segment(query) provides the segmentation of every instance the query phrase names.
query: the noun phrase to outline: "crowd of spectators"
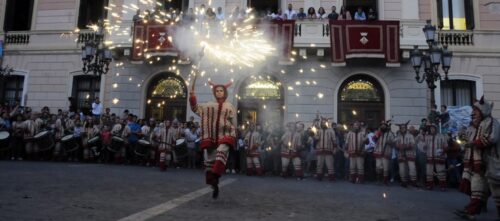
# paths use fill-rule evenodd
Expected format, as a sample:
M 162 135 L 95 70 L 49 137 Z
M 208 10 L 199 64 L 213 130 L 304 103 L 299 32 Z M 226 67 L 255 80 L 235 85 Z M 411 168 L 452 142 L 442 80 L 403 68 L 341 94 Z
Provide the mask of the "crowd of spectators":
M 35 160 L 74 161 L 146 165 L 154 167 L 158 165 L 158 151 L 154 143 L 161 128 L 178 131 L 173 146 L 173 158 L 170 162 L 172 167 L 203 168 L 203 152 L 198 148 L 200 134 L 199 123 L 193 118 L 185 122 L 171 117 L 167 119 L 140 119 L 126 110 L 120 115 L 111 112 L 96 98 L 92 104 L 84 110 L 79 109 L 59 110 L 53 112 L 46 106 L 39 112 L 33 112 L 29 107 L 21 107 L 18 103 L 13 106 L 3 105 L 0 110 L 0 131 L 10 133 L 9 138 L 0 140 L 1 158 L 13 160 Z M 286 132 L 283 124 L 261 125 L 253 125 L 260 136 L 258 149 L 264 174 L 271 175 L 282 175 L 281 150 L 284 145 L 282 138 Z M 449 118 L 444 105 L 440 114 L 434 108 L 427 118 L 422 119 L 421 126 L 409 126 L 408 131 L 416 141 L 415 148 L 417 175 L 421 183 L 425 181 L 426 151 L 419 142 L 429 134 L 429 125 L 437 123 L 445 125 Z M 295 123 L 296 132 L 301 134 L 300 155 L 304 177 L 313 177 L 316 170 L 316 150 L 315 129 L 319 127 L 319 119 L 315 119 L 307 126 L 302 122 Z M 346 134 L 353 129 L 355 122 L 348 124 L 338 124 L 329 121 L 328 125 L 335 133 L 336 139 L 334 159 L 335 175 L 337 179 L 349 179 L 349 158 L 346 149 Z M 249 132 L 250 125 L 244 124 L 239 126 L 235 148 L 230 151 L 227 167 L 227 173 L 247 173 L 247 149 L 246 138 Z M 375 181 L 375 173 L 376 167 L 373 152 L 380 128 L 367 127 L 363 122 L 359 122 L 360 128 L 366 135 L 365 148 L 363 152 L 366 181 Z M 446 152 L 448 184 L 457 186 L 460 176 L 460 165 L 462 158 L 460 148 L 447 132 L 444 126 L 439 128 L 449 142 Z M 390 181 L 399 181 L 398 150 L 394 144 L 390 161 Z M 78 150 L 71 152 L 67 152 L 73 147 L 66 147 L 67 144 L 60 140 L 69 135 L 77 140 Z M 38 134 L 48 130 L 53 142 L 40 142 L 34 138 Z M 123 154 L 114 152 L 107 146 L 120 145 L 124 148 Z M 120 137 L 124 143 L 113 143 L 112 137 Z M 139 140 L 144 140 L 152 145 L 146 147 L 141 146 Z M 99 142 L 89 143 L 90 138 L 99 137 Z M 51 149 L 41 145 L 54 145 Z M 398 135 L 400 131 L 391 131 Z

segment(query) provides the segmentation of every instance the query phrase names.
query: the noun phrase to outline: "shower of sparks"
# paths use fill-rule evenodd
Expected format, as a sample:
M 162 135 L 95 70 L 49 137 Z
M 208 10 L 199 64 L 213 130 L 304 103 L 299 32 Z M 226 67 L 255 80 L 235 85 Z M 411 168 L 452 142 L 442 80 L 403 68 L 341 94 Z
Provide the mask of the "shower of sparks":
M 198 69 L 201 77 L 223 70 L 230 74 L 236 73 L 244 67 L 253 67 L 261 63 L 265 63 L 269 56 L 275 54 L 276 50 L 262 30 L 256 27 L 251 8 L 246 11 L 247 17 L 243 20 L 234 19 L 230 13 L 224 21 L 210 21 L 204 18 L 206 13 L 200 8 L 194 8 L 194 21 L 185 27 L 180 38 L 174 31 L 165 36 L 166 41 L 176 43 L 175 39 L 180 39 L 185 42 L 190 42 L 189 50 L 198 52 L 204 47 L 204 57 L 216 65 L 202 71 L 199 66 L 193 65 L 193 68 Z M 133 20 L 138 19 L 144 23 L 153 22 L 157 24 L 172 25 L 178 29 L 184 25 L 177 25 L 185 15 L 178 11 L 156 11 L 155 8 L 165 8 L 160 1 L 150 0 L 141 0 L 134 3 L 120 5 L 110 4 L 104 8 L 109 16 L 103 21 L 104 27 L 103 32 L 108 38 L 103 43 L 110 48 L 123 47 L 127 40 L 132 43 L 130 23 L 134 14 Z M 303 76 L 323 71 L 328 67 L 324 63 L 316 66 L 292 71 L 288 69 L 278 69 L 278 73 L 285 75 L 288 71 L 297 72 Z M 305 79 L 301 81 L 290 82 L 295 87 L 282 85 L 282 87 L 294 92 L 295 96 L 300 97 L 299 91 L 301 86 L 318 85 L 314 79 Z M 180 68 L 175 65 L 180 64 L 189 64 L 194 57 L 172 60 L 172 65 L 167 69 L 177 75 L 181 74 Z M 160 62 L 165 62 L 163 58 L 154 56 L 146 50 L 138 52 L 139 56 L 145 56 L 145 64 L 154 64 Z M 144 85 L 144 81 L 130 76 L 124 76 L 122 81 L 120 73 L 116 72 L 115 81 L 122 82 L 127 81 L 140 87 Z M 61 34 L 61 38 L 73 38 L 77 40 L 79 35 L 89 31 L 76 28 L 68 33 Z M 297 59 L 308 59 L 307 55 L 300 55 L 297 51 L 291 50 L 289 59 L 293 62 Z M 117 69 L 125 69 L 124 61 L 115 61 L 113 67 Z M 100 31 L 97 24 L 92 24 L 86 27 L 93 32 Z M 325 91 L 319 90 L 315 92 L 318 99 L 323 99 Z M 185 83 L 189 86 L 193 73 L 187 76 Z M 140 43 L 148 43 L 147 39 L 134 39 Z M 112 83 L 113 88 L 120 88 L 119 83 Z M 154 104 L 150 100 L 147 104 L 163 106 L 161 103 Z M 206 8 L 213 7 L 210 0 Z M 115 98 L 111 103 L 116 104 L 119 100 Z M 309 47 L 317 47 L 314 43 Z M 286 110 L 285 105 L 281 109 Z M 268 107 L 263 105 L 264 110 Z M 260 80 L 263 76 L 258 76 Z M 235 97 L 240 100 L 240 96 Z

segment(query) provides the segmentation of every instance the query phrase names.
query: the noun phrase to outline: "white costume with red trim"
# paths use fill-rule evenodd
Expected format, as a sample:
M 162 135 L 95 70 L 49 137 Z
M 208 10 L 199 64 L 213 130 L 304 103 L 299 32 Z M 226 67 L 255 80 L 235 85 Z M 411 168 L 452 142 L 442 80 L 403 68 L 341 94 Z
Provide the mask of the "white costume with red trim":
M 201 135 L 201 141 L 200 148 L 207 152 L 203 155 L 205 156 L 206 178 L 206 183 L 217 187 L 219 178 L 225 170 L 229 149 L 235 147 L 236 140 L 236 136 L 235 117 L 236 111 L 232 104 L 226 101 L 227 95 L 227 89 L 230 85 L 217 85 L 213 86 L 214 97 L 216 88 L 222 87 L 224 90 L 224 98 L 219 99 L 215 102 L 210 102 L 199 104 L 194 93 L 190 95 L 190 99 L 189 99 L 192 111 L 201 117 Z
M 282 172 L 282 176 L 286 177 L 287 175 L 288 167 L 291 160 L 294 167 L 295 172 L 295 176 L 299 178 L 303 177 L 303 174 L 301 162 L 300 155 L 298 151 L 301 145 L 301 132 L 295 132 L 287 131 L 281 138 L 282 145 L 281 150 Z
M 260 134 L 258 131 L 249 131 L 246 135 L 244 141 L 245 139 L 245 148 L 247 152 L 247 158 L 246 156 L 247 164 L 247 175 L 252 175 L 254 172 L 254 165 L 256 174 L 260 176 L 263 175 L 263 171 L 260 162 L 260 154 L 259 150 L 258 150 L 262 142 Z
M 334 160 L 333 156 L 335 151 L 336 143 L 336 139 L 335 132 L 330 128 L 323 128 L 317 130 L 315 137 L 316 142 L 317 140 L 316 146 L 317 168 L 317 178 L 321 180 L 323 176 L 323 171 L 324 165 L 325 163 L 328 171 L 328 175 L 331 180 L 335 180 L 334 173 Z

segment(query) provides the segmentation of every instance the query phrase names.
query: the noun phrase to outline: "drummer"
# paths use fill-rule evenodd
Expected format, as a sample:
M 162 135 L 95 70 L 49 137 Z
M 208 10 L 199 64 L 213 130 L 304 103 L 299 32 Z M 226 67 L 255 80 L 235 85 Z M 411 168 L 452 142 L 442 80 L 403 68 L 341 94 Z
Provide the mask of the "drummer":
M 10 121 L 9 114 L 9 113 L 5 111 L 0 114 L 0 131 L 10 131 L 10 130 L 12 126 Z
M 148 120 L 150 121 L 144 121 L 144 125 L 141 128 L 141 130 L 144 136 L 143 139 L 147 140 L 148 141 L 153 145 L 154 142 L 152 138 L 152 134 L 154 133 L 155 126 L 155 122 L 154 118 L 152 118 Z M 154 146 L 150 146 L 153 147 L 149 149 L 147 159 L 148 159 L 147 166 L 151 166 L 155 164 L 154 163 L 156 152 L 156 147 Z
M 20 160 L 24 159 L 21 156 L 22 150 L 24 146 L 23 138 L 24 134 L 23 132 L 24 130 L 24 124 L 23 117 L 20 113 L 15 116 L 16 122 L 15 120 L 12 124 L 12 137 L 10 142 L 12 154 L 11 155 L 11 160 L 18 159 L 16 160 Z
M 74 138 L 79 146 L 81 147 L 82 145 L 82 134 L 84 130 L 81 122 L 79 117 L 76 117 L 74 121 L 73 134 Z M 73 151 L 72 153 L 68 155 L 68 160 L 77 162 L 79 157 L 78 156 L 80 152 L 81 151 Z M 79 115 L 74 115 L 77 116 Z
M 64 128 L 63 119 L 63 115 L 57 115 L 57 119 L 55 121 L 53 126 L 54 130 L 55 144 L 55 146 L 53 154 L 54 160 L 58 161 L 59 160 L 60 160 L 63 154 L 62 146 L 61 143 L 61 139 L 64 135 Z
M 180 127 L 179 129 L 179 123 L 176 119 L 172 121 L 172 127 L 168 128 L 167 135 L 167 146 L 170 144 L 170 147 L 168 147 L 167 148 L 167 153 L 169 148 L 170 148 L 174 166 L 175 164 L 178 169 L 178 162 L 177 155 L 174 148 L 176 145 L 176 143 L 177 139 L 181 139 L 181 133 L 182 131 Z M 167 160 L 168 162 L 168 158 L 167 156 Z
M 114 118 L 115 122 L 111 130 L 111 133 L 113 137 L 122 137 L 123 127 L 124 126 L 120 123 L 123 121 L 119 118 Z M 126 149 L 124 145 L 120 147 L 120 148 L 115 154 L 114 159 L 115 157 L 115 163 L 122 163 L 125 157 L 126 153 Z
M 93 159 L 93 155 L 91 153 L 89 145 L 88 140 L 91 139 L 95 136 L 94 129 L 94 125 L 93 118 L 90 116 L 88 116 L 85 120 L 83 127 L 84 129 L 82 136 L 83 159 L 83 160 L 87 162 Z
M 65 133 L 66 135 L 75 133 L 74 132 L 75 122 L 75 116 L 77 115 L 73 115 L 68 118 L 67 119 L 68 113 L 66 112 L 62 115 L 65 115 L 64 122 Z
M 26 157 L 28 160 L 37 159 L 38 155 L 38 146 L 36 143 L 33 138 L 36 133 L 36 126 L 35 122 L 36 118 L 36 114 L 34 113 L 26 113 L 27 118 L 28 119 L 24 121 L 24 137 L 23 135 L 25 147 Z
M 139 124 L 137 124 L 134 120 L 134 118 L 136 118 L 133 114 L 129 114 L 127 121 L 127 124 L 124 129 L 122 135 L 122 137 L 126 138 L 126 147 L 127 157 L 132 157 L 137 144 L 137 142 L 142 136 L 141 128 Z

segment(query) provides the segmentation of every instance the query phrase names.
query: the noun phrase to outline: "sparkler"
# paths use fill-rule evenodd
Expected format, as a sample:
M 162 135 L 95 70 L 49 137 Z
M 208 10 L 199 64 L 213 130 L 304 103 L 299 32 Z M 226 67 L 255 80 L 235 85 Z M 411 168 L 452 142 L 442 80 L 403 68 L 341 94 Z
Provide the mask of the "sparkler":
M 232 73 L 236 73 L 236 66 L 241 70 L 244 67 L 253 67 L 264 61 L 277 50 L 265 36 L 263 31 L 255 28 L 253 15 L 251 15 L 243 21 L 238 21 L 230 16 L 225 20 L 218 22 L 208 22 L 208 20 L 200 19 L 201 15 L 205 13 L 201 8 L 194 8 L 196 18 L 192 24 L 184 29 L 182 33 L 174 34 L 171 32 L 166 36 L 167 40 L 177 46 L 175 40 L 183 41 L 194 56 L 200 48 L 209 55 L 204 58 L 215 63 L 231 67 Z M 142 9 L 136 18 L 141 19 L 144 24 L 154 20 L 157 24 L 176 25 L 184 15 L 182 13 L 175 15 L 162 11 L 155 13 L 149 12 L 156 6 L 161 9 L 163 5 L 160 1 L 146 0 L 140 0 L 140 2 L 120 5 L 110 4 L 104 8 L 110 16 L 104 21 L 106 26 L 104 30 L 111 35 L 122 36 L 129 36 L 130 32 L 129 21 L 122 21 L 131 17 L 126 15 L 134 15 L 138 9 Z M 299 69 L 300 74 L 313 73 L 326 68 L 325 64 L 320 64 L 316 67 L 311 67 L 309 70 Z M 197 76 L 205 73 L 198 64 L 194 69 L 196 69 L 189 78 L 193 77 L 193 84 L 196 80 Z M 297 87 L 304 85 L 317 85 L 316 81 L 312 79 L 302 82 L 298 82 Z M 77 28 L 68 34 L 62 34 L 61 37 L 71 37 L 76 36 L 81 31 Z M 179 75 L 179 69 L 175 67 L 176 63 L 181 64 L 184 60 L 174 61 L 170 69 Z M 108 47 L 121 47 L 120 42 L 107 41 Z M 151 59 L 145 62 L 152 64 L 158 62 L 163 59 L 157 57 L 151 57 Z M 321 100 L 324 96 L 324 91 L 318 91 L 316 95 Z M 291 51 L 292 58 L 290 60 L 295 61 L 294 57 L 299 55 L 296 51 Z M 119 62 L 114 66 L 124 68 L 124 62 Z M 145 50 L 137 53 L 141 55 L 147 55 L 149 51 Z M 138 42 L 147 43 L 147 39 L 134 39 Z M 143 86 L 142 82 L 136 82 L 138 87 Z M 284 69 L 279 72 L 285 76 L 286 72 Z M 118 84 L 114 83 L 112 88 L 118 88 Z M 221 67 L 215 68 L 214 72 L 218 72 Z M 92 25 L 88 28 L 95 29 L 96 25 Z M 187 79 L 186 83 L 188 86 L 191 79 Z M 298 118 L 300 114 L 296 113 L 294 117 Z M 182 29 L 182 26 L 177 26 L 177 30 Z M 129 83 L 136 79 L 129 78 Z M 120 77 L 120 73 L 116 73 L 116 77 Z M 150 10 L 144 10 L 146 5 Z M 296 93 L 297 98 L 302 94 Z M 314 43 L 310 47 L 317 47 Z M 292 86 L 287 89 L 294 90 Z M 210 1 L 207 7 L 211 7 Z M 127 41 L 132 42 L 131 37 Z M 282 106 L 284 111 L 286 106 Z M 187 61 L 191 60 L 188 56 Z M 250 8 L 247 13 L 251 12 Z

